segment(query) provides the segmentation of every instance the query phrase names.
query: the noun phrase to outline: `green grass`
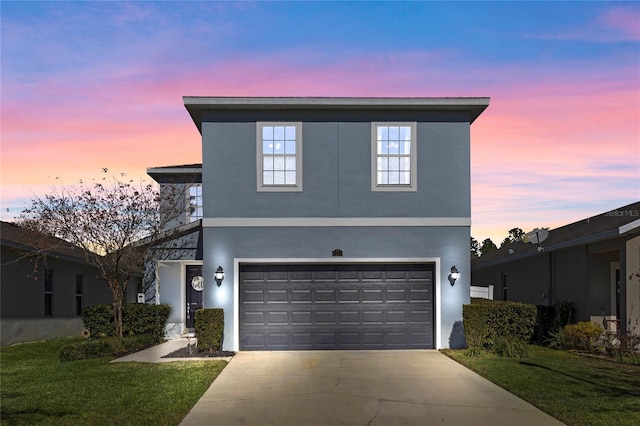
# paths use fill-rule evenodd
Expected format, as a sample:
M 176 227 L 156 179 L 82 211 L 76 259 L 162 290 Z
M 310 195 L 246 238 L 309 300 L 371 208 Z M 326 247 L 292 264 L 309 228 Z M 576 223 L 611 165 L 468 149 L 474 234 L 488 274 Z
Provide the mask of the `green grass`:
M 473 358 L 465 357 L 462 351 L 444 350 L 443 353 L 505 389 L 525 400 L 568 425 L 640 425 L 640 366 L 616 363 L 605 360 L 583 357 L 564 351 L 532 346 L 534 358 L 502 358 L 492 355 Z
M 1 407 L 0 424 L 5 425 L 30 425 L 34 424 L 51 425 L 141 425 L 145 424 L 162 425 L 177 425 L 226 365 L 225 361 L 190 361 L 152 364 L 148 363 L 108 363 L 113 358 L 101 358 L 61 363 L 58 359 L 58 353 L 61 347 L 78 339 L 62 339 L 0 348 L 0 371 Z

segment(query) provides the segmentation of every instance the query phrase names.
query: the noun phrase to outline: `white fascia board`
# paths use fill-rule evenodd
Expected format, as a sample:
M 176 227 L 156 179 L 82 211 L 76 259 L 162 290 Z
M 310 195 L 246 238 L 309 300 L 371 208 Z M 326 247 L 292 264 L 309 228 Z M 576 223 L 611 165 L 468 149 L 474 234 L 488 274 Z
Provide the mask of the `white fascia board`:
M 628 232 L 640 227 L 640 219 L 634 221 L 620 227 L 619 228 L 619 234 L 621 235 Z
M 471 227 L 471 217 L 369 217 L 365 218 L 347 217 L 289 217 L 267 218 L 228 218 L 203 218 L 203 227 L 246 227 Z

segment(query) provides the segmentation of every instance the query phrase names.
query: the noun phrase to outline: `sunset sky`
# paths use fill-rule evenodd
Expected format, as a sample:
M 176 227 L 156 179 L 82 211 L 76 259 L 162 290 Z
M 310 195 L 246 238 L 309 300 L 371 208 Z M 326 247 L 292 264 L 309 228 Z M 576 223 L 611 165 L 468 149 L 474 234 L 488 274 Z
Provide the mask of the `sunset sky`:
M 70 183 L 97 176 L 103 166 L 134 179 L 146 178 L 146 167 L 201 162 L 200 136 L 183 105 L 181 96 L 294 96 L 491 97 L 491 105 L 472 126 L 472 235 L 480 241 L 490 236 L 498 244 L 511 228 L 555 227 L 640 200 L 640 2 L 632 2 L 214 2 L 1 2 L 1 199 L 3 221 L 16 216 L 33 194 L 45 194 L 55 182 Z

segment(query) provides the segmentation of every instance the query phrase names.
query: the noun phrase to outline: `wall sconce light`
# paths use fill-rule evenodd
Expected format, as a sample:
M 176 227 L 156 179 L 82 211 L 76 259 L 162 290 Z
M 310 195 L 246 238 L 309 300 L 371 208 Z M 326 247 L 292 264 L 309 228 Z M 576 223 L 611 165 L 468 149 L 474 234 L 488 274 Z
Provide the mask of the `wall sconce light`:
M 455 265 L 451 267 L 449 278 L 448 276 L 451 285 L 452 287 L 455 283 L 455 282 L 459 277 L 459 272 Z
M 222 267 L 220 266 L 219 266 L 216 271 L 214 277 L 218 287 L 220 287 L 224 278 L 224 271 Z

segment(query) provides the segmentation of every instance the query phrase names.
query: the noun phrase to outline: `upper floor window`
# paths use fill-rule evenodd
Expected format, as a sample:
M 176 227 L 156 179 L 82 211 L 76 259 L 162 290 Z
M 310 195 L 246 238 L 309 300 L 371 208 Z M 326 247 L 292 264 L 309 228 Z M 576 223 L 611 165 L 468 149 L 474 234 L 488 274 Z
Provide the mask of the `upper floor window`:
M 257 191 L 302 191 L 302 127 L 300 122 L 258 122 L 257 127 Z
M 417 191 L 416 172 L 416 122 L 411 123 L 372 123 L 372 191 Z
M 188 211 L 187 209 L 188 221 L 190 223 L 202 219 L 203 215 L 203 205 L 202 188 L 202 184 L 194 184 L 188 187 Z

